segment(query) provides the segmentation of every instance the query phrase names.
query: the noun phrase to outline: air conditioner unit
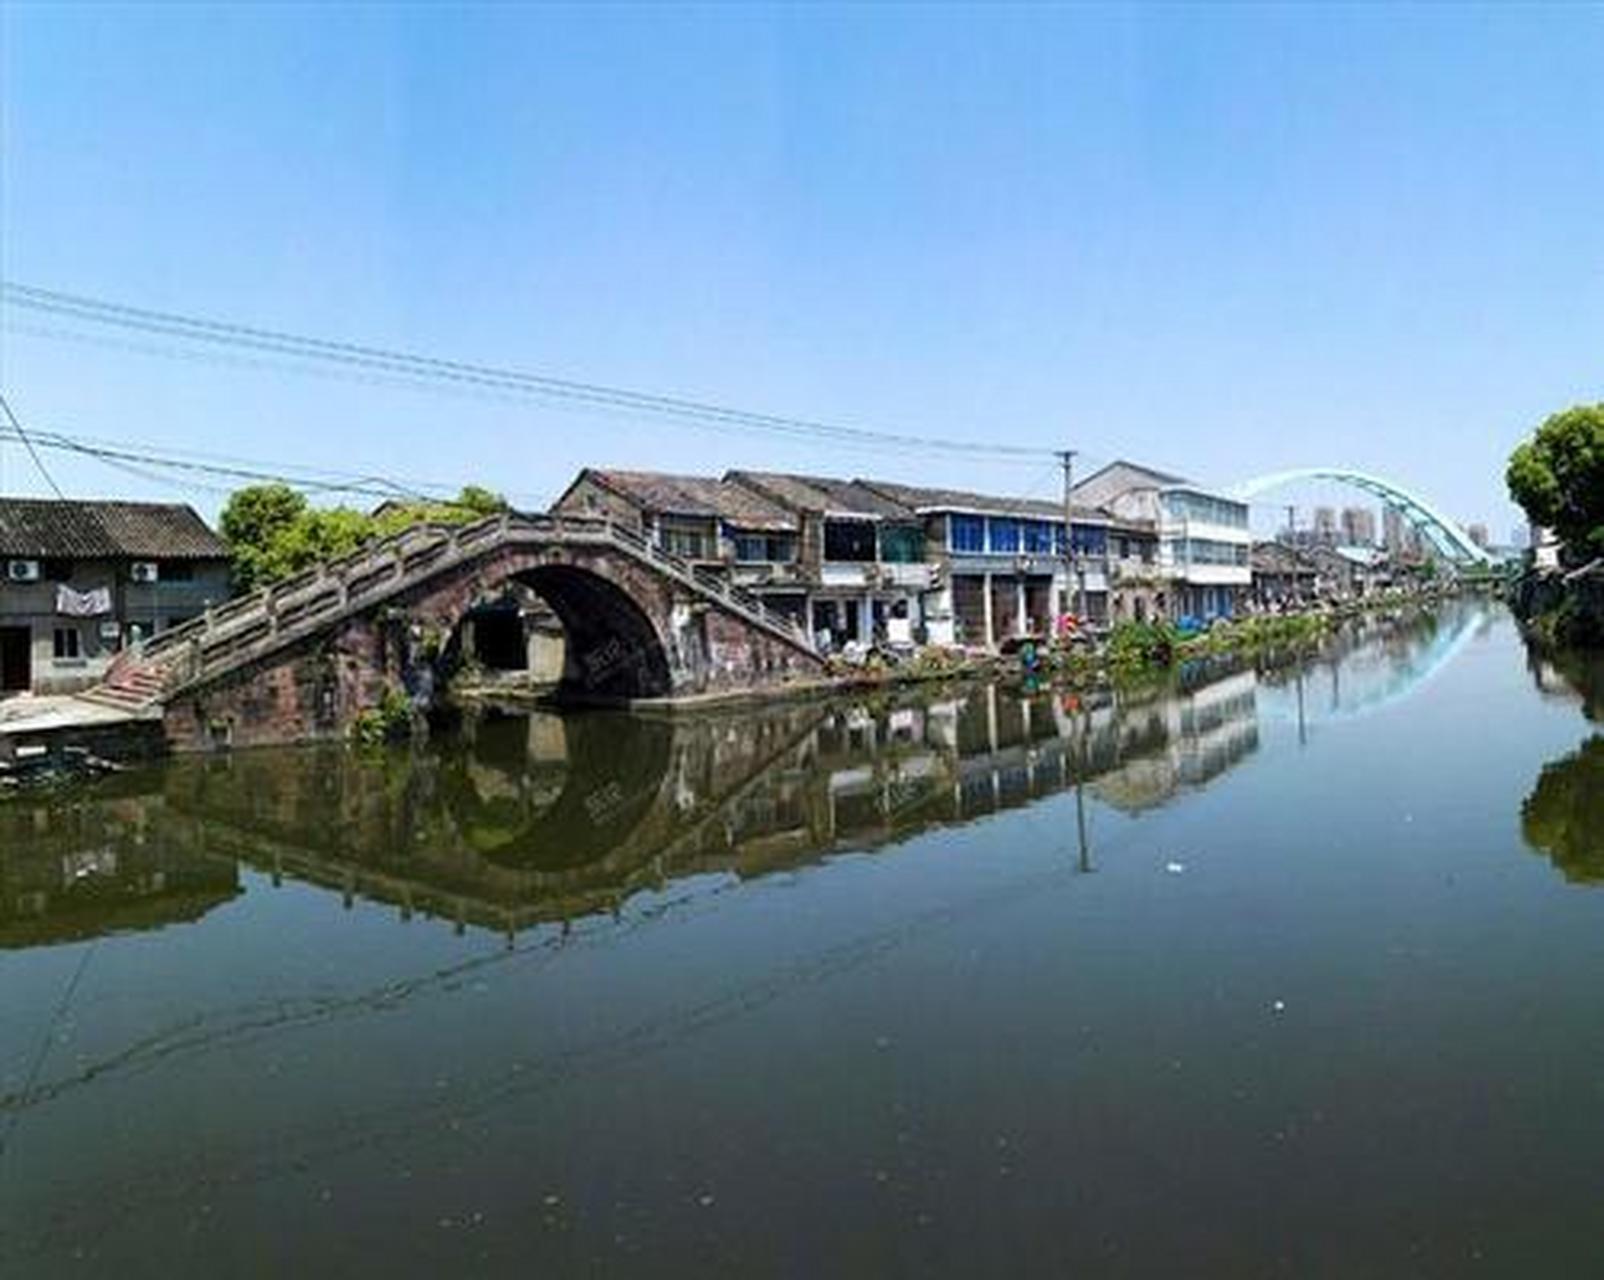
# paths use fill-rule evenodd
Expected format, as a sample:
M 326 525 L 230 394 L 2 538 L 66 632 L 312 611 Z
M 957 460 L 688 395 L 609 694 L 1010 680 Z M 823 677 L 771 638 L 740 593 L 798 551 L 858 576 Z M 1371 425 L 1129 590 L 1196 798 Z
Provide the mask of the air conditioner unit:
M 14 582 L 37 582 L 41 575 L 39 560 L 10 560 L 7 564 L 7 580 Z
M 158 566 L 156 562 L 133 562 L 130 567 L 130 581 L 137 583 L 154 583 L 158 581 Z

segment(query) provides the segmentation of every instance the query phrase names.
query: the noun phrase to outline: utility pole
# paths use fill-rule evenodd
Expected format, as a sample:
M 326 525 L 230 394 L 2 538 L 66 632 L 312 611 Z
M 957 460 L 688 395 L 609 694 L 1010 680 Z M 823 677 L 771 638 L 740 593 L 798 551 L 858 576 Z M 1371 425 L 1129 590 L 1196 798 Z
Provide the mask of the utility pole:
M 1073 545 L 1072 500 L 1073 480 L 1073 461 L 1078 451 L 1070 449 L 1058 451 L 1063 471 L 1063 507 L 1065 532 L 1064 549 L 1066 600 L 1072 583 L 1079 585 L 1076 607 L 1076 618 L 1085 620 L 1085 596 L 1083 579 L 1079 579 L 1076 570 L 1076 556 Z

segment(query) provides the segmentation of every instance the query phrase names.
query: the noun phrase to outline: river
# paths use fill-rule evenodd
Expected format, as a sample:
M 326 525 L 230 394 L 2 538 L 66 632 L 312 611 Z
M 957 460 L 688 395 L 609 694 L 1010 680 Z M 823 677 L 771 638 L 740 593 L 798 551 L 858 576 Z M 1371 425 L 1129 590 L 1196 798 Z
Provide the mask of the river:
M 72 792 L 0 802 L 0 1265 L 4 1275 L 942 1275 L 1362 1276 L 1593 1274 L 1604 1258 L 1594 1219 L 1604 1159 L 1604 675 L 1595 661 L 1531 655 L 1497 606 L 1467 602 L 1350 627 L 1307 663 L 1197 667 L 1162 688 L 1083 697 L 983 686 L 672 717 L 542 713 L 471 718 L 426 746 L 374 754 L 312 748 L 173 761 Z

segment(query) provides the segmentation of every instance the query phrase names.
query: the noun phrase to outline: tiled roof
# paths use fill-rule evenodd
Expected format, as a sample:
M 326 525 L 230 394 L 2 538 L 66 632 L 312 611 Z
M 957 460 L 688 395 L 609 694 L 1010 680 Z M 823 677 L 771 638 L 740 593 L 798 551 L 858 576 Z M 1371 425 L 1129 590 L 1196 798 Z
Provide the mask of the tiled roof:
M 590 474 L 599 482 L 651 511 L 668 514 L 718 517 L 739 528 L 759 530 L 793 530 L 798 526 L 795 516 L 783 507 L 746 487 L 713 477 L 634 471 L 593 469 Z
M 827 512 L 831 514 L 895 520 L 913 520 L 917 515 L 910 508 L 855 481 L 826 477 L 740 470 L 728 473 L 726 479 L 756 490 L 795 511 Z
M 989 495 L 968 491 L 914 486 L 875 480 L 859 480 L 859 484 L 880 493 L 909 508 L 918 511 L 950 511 L 987 514 L 1000 514 L 1062 520 L 1064 504 L 1050 500 Z M 1074 519 L 1108 524 L 1109 515 L 1097 509 L 1076 504 L 1072 513 Z
M 188 505 L 111 501 L 64 501 L 0 498 L 0 556 L 23 558 L 99 559 L 104 558 L 152 559 L 226 559 L 229 552 L 221 540 Z

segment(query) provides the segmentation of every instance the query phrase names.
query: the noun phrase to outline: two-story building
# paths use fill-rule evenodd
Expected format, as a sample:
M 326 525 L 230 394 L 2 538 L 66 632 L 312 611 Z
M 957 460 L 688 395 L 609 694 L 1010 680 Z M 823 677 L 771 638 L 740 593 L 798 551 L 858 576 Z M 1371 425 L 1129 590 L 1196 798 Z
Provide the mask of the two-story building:
M 186 505 L 111 501 L 64 501 L 0 498 L 0 692 L 71 692 L 99 682 L 117 649 L 141 637 L 154 635 L 229 598 L 229 555 L 221 539 Z
M 914 642 L 926 638 L 925 605 L 934 585 L 934 569 L 927 559 L 924 520 L 906 506 L 855 480 L 739 470 L 727 473 L 725 480 L 748 490 L 792 513 L 798 523 L 800 568 L 808 587 L 807 625 L 816 644 L 835 649 L 848 642 Z
M 1056 618 L 1068 613 L 1100 624 L 1108 619 L 1109 516 L 1083 507 L 1072 511 L 1070 553 L 1066 558 L 1063 505 L 1032 499 L 1003 498 L 967 491 L 921 487 L 868 479 L 859 483 L 913 511 L 923 522 L 926 554 L 934 569 L 932 588 L 925 601 L 926 630 L 931 642 L 994 646 L 1023 635 L 1050 636 Z
M 795 512 L 728 478 L 610 469 L 584 468 L 551 508 L 557 514 L 601 516 L 640 530 L 652 543 L 695 564 L 727 573 L 732 582 L 758 595 L 769 608 L 805 623 L 808 583 L 801 564 L 800 520 Z
M 1072 493 L 1079 504 L 1104 509 L 1120 520 L 1153 527 L 1157 541 L 1156 569 L 1165 587 L 1153 599 L 1156 614 L 1176 619 L 1193 618 L 1205 622 L 1234 615 L 1248 599 L 1251 586 L 1249 505 L 1180 477 L 1126 461 L 1115 461 L 1076 485 Z

